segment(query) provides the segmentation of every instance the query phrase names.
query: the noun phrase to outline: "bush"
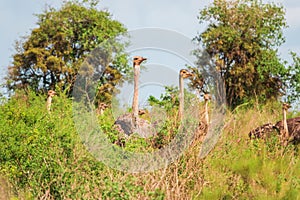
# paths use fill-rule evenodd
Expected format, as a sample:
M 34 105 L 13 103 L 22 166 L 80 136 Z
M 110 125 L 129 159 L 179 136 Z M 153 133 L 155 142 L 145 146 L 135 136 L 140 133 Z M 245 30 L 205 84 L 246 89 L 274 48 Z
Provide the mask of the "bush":
M 53 98 L 52 113 L 48 114 L 45 104 L 45 96 L 29 92 L 29 94 L 18 93 L 0 105 L 0 176 L 0 187 L 9 190 L 4 195 L 21 199 L 169 199 L 297 199 L 300 194 L 300 171 L 299 152 L 295 146 L 290 146 L 283 148 L 275 138 L 268 141 L 257 140 L 249 141 L 247 133 L 256 126 L 265 122 L 279 119 L 281 114 L 280 106 L 274 105 L 268 105 L 254 109 L 240 109 L 231 114 L 227 114 L 227 121 L 223 134 L 214 150 L 202 161 L 198 157 L 200 142 L 186 150 L 182 156 L 164 169 L 149 173 L 129 174 L 109 168 L 94 158 L 82 143 L 74 125 L 71 100 L 60 93 Z M 166 144 L 176 129 L 171 117 L 161 129 L 161 135 L 155 140 L 132 137 L 128 139 L 124 138 L 125 150 L 138 152 L 143 151 L 150 152 Z M 121 137 L 111 129 L 113 119 L 109 111 L 99 118 L 100 127 L 107 133 L 108 139 L 113 143 Z

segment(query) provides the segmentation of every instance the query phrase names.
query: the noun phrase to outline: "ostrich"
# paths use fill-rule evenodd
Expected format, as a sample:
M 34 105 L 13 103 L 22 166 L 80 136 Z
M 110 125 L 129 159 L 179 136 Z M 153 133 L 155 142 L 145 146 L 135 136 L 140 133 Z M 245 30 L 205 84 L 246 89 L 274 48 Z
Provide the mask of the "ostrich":
M 185 69 L 181 69 L 179 75 L 179 105 L 178 116 L 180 120 L 180 122 L 181 122 L 183 118 L 184 106 L 184 79 L 188 78 L 189 77 L 193 76 L 193 74 L 189 72 L 189 71 Z
M 140 109 L 138 112 L 139 117 L 140 116 L 144 115 L 148 113 L 148 111 L 143 109 Z
M 286 103 L 284 103 L 282 108 L 283 112 L 283 120 L 276 123 L 275 126 L 276 129 L 279 130 L 283 143 L 286 144 L 289 142 L 298 143 L 300 142 L 300 117 L 298 117 L 287 119 L 286 117 L 287 111 L 290 107 L 290 105 Z
M 300 117 L 296 117 L 296 118 L 287 119 L 287 125 L 289 133 L 288 143 L 289 142 L 296 144 L 299 144 L 300 142 Z
M 138 112 L 139 117 L 146 120 L 151 121 L 151 119 L 149 111 L 145 109 L 139 109 Z
M 282 110 L 283 118 L 284 119 L 274 124 L 270 123 L 265 124 L 249 132 L 248 136 L 249 135 L 250 139 L 255 138 L 265 138 L 269 136 L 269 134 L 275 131 L 279 132 L 280 135 L 284 144 L 287 144 L 287 142 L 299 143 L 300 141 L 300 117 L 293 118 L 289 119 L 286 118 L 287 111 L 290 107 L 290 105 L 286 103 L 283 103 Z
M 144 61 L 148 59 L 139 56 L 135 56 L 133 60 L 134 74 L 134 93 L 132 105 L 133 119 L 133 124 L 136 129 L 137 125 L 138 113 L 139 112 L 138 107 L 138 84 L 140 72 L 140 64 Z
M 57 93 L 56 92 L 52 90 L 49 90 L 48 93 L 47 101 L 46 106 L 49 114 L 51 111 L 51 105 L 53 96 Z
M 97 110 L 96 108 L 96 113 L 99 115 L 103 115 L 104 112 L 107 107 L 108 109 L 108 105 L 104 103 L 99 103 Z
M 290 107 L 290 105 L 286 103 L 283 103 L 282 108 L 283 116 L 283 120 L 276 123 L 275 126 L 275 127 L 279 129 L 280 134 L 282 138 L 282 141 L 290 139 L 289 138 L 289 132 L 287 122 L 287 116 L 286 118 L 287 111 Z
M 267 123 L 254 129 L 250 131 L 248 135 L 250 139 L 261 138 L 266 138 L 270 133 L 274 132 L 275 129 L 276 131 L 275 125 L 272 123 Z
M 208 107 L 208 103 L 210 99 L 211 101 L 211 95 L 207 93 L 205 94 L 204 95 L 205 105 L 204 114 L 205 118 L 204 122 L 208 127 L 209 122 L 209 118 Z
M 202 116 L 204 116 L 204 119 L 201 119 L 197 128 L 194 140 L 192 144 L 195 145 L 195 142 L 198 141 L 202 141 L 203 138 L 207 132 L 210 121 L 209 123 L 208 103 L 210 99 L 211 101 L 211 95 L 209 93 L 205 93 L 203 97 L 204 97 L 204 112 L 203 114 L 201 113 Z
M 147 59 L 140 56 L 135 56 L 133 60 L 134 74 L 134 93 L 132 105 L 132 113 L 128 113 L 118 117 L 114 124 L 115 129 L 116 129 L 120 132 L 129 135 L 135 132 L 139 134 L 140 137 L 146 138 L 154 135 L 153 128 L 153 126 L 146 120 L 139 118 L 138 99 L 138 85 L 140 70 L 140 64 Z

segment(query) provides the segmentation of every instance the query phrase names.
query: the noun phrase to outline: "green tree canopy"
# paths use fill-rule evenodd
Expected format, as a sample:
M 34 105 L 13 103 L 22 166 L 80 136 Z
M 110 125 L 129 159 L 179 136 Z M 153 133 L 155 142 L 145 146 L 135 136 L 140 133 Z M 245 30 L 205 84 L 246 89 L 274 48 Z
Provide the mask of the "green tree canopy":
M 64 2 L 60 9 L 49 7 L 41 14 L 37 15 L 38 19 L 37 28 L 32 30 L 30 36 L 26 37 L 23 41 L 16 44 L 17 53 L 13 57 L 13 64 L 10 68 L 7 80 L 8 86 L 11 89 L 30 87 L 36 91 L 52 89 L 58 87 L 63 90 L 70 88 L 66 91 L 71 94 L 73 85 L 78 71 L 84 60 L 89 54 L 94 49 L 105 41 L 109 40 L 113 40 L 112 48 L 106 51 L 105 59 L 98 65 L 103 65 L 104 73 L 99 82 L 99 93 L 106 97 L 100 101 L 108 101 L 111 95 L 105 94 L 107 91 L 111 92 L 122 79 L 123 75 L 126 75 L 131 69 L 127 63 L 127 55 L 123 52 L 125 44 L 118 41 L 117 37 L 126 33 L 126 28 L 119 22 L 112 19 L 110 13 L 106 11 L 100 11 L 96 9 L 97 1 L 90 1 L 84 1 L 81 3 L 77 1 L 72 2 L 68 1 Z
M 234 0 L 230 1 L 222 0 L 214 0 L 212 4 L 200 11 L 199 19 L 200 23 L 208 22 L 208 28 L 195 38 L 203 47 L 212 59 L 215 67 L 223 79 L 226 90 L 226 96 L 228 105 L 232 108 L 251 99 L 255 98 L 262 102 L 272 98 L 278 98 L 285 92 L 286 80 L 290 76 L 290 72 L 295 68 L 284 67 L 286 63 L 279 58 L 278 53 L 278 47 L 284 43 L 283 29 L 287 27 L 284 8 L 282 6 L 272 3 L 263 4 L 261 0 Z M 199 70 L 203 72 L 206 67 L 201 65 L 201 60 L 203 55 L 203 51 L 195 51 L 196 56 L 199 58 Z

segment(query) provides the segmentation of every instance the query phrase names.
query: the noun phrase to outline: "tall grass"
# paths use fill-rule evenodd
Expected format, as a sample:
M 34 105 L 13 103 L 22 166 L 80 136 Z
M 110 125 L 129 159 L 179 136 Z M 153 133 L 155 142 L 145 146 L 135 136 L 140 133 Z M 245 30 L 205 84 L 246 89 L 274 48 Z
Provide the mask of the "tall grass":
M 281 118 L 280 104 L 271 103 L 253 108 L 240 107 L 233 112 L 228 112 L 224 129 L 219 141 L 211 153 L 204 159 L 200 160 L 198 157 L 201 141 L 187 149 L 181 157 L 165 168 L 149 173 L 142 173 L 130 174 L 110 168 L 94 158 L 82 143 L 74 125 L 72 109 L 72 102 L 62 94 L 54 97 L 51 116 L 47 113 L 45 105 L 45 97 L 31 93 L 26 97 L 21 95 L 11 98 L 8 102 L 1 105 L 0 118 L 0 195 L 8 198 L 21 199 L 300 199 L 300 173 L 299 150 L 294 146 L 282 147 L 275 136 L 266 141 L 258 140 L 249 141 L 247 133 L 253 128 L 269 121 L 273 122 Z M 170 134 L 174 134 L 174 124 L 170 118 L 168 125 L 162 128 L 162 134 L 157 140 L 132 138 L 127 139 L 111 130 L 113 120 L 108 110 L 105 115 L 99 118 L 99 125 L 107 134 L 111 142 L 115 145 L 119 145 L 118 141 L 125 142 L 125 149 L 133 151 L 150 151 L 165 144 L 163 140 L 170 140 Z

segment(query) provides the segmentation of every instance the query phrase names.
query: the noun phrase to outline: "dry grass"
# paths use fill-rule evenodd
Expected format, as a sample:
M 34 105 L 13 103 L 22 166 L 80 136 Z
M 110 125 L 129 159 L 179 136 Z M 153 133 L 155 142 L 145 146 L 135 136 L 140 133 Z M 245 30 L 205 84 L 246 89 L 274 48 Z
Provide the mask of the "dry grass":
M 36 159 L 35 162 L 25 159 L 23 163 L 19 163 L 29 175 L 22 173 L 13 161 L 6 161 L 5 165 L 0 165 L 2 169 L 8 170 L 15 169 L 16 177 L 12 172 L 4 175 L 10 176 L 10 180 L 15 179 L 11 187 L 5 179 L 0 179 L 0 196 L 7 199 L 12 196 L 18 199 L 31 199 L 35 198 L 54 199 L 163 199 L 171 200 L 182 199 L 299 199 L 300 183 L 300 171 L 299 152 L 293 145 L 282 149 L 275 137 L 267 141 L 257 140 L 249 141 L 248 132 L 259 125 L 280 120 L 281 116 L 281 105 L 271 103 L 262 107 L 249 108 L 241 107 L 232 112 L 226 113 L 226 123 L 221 136 L 213 151 L 203 160 L 198 157 L 201 146 L 201 141 L 197 141 L 184 152 L 179 159 L 162 169 L 152 172 L 131 174 L 115 170 L 94 159 L 76 138 L 75 130 L 72 124 L 72 112 L 67 112 L 62 108 L 58 109 L 54 104 L 53 116 L 64 116 L 59 118 L 47 118 L 46 123 L 42 120 L 36 122 L 35 126 L 36 130 L 32 135 L 39 134 L 44 137 L 49 137 L 42 141 L 46 144 L 39 146 L 45 150 L 40 152 L 33 148 L 31 155 L 41 156 L 42 160 Z M 133 151 L 142 149 L 152 151 L 154 146 L 152 140 L 134 140 L 129 148 Z M 105 115 L 102 119 L 102 127 L 107 131 L 111 125 L 111 118 Z M 20 110 L 20 118 L 22 113 L 31 114 L 35 120 L 34 109 L 29 107 L 30 111 L 26 110 Z M 173 133 L 175 128 L 170 126 L 177 124 L 171 121 L 166 133 Z M 170 140 L 170 134 L 159 138 Z M 21 179 L 24 186 L 17 185 Z M 11 191 L 17 191 L 10 196 Z M 48 144 L 48 140 L 55 141 Z M 22 137 L 26 139 L 27 134 Z M 48 130 L 52 131 L 50 135 Z M 139 163 L 131 163 L 135 165 Z
M 4 178 L 0 176 L 0 200 L 5 200 L 10 199 L 10 188 L 8 183 L 5 178 Z

